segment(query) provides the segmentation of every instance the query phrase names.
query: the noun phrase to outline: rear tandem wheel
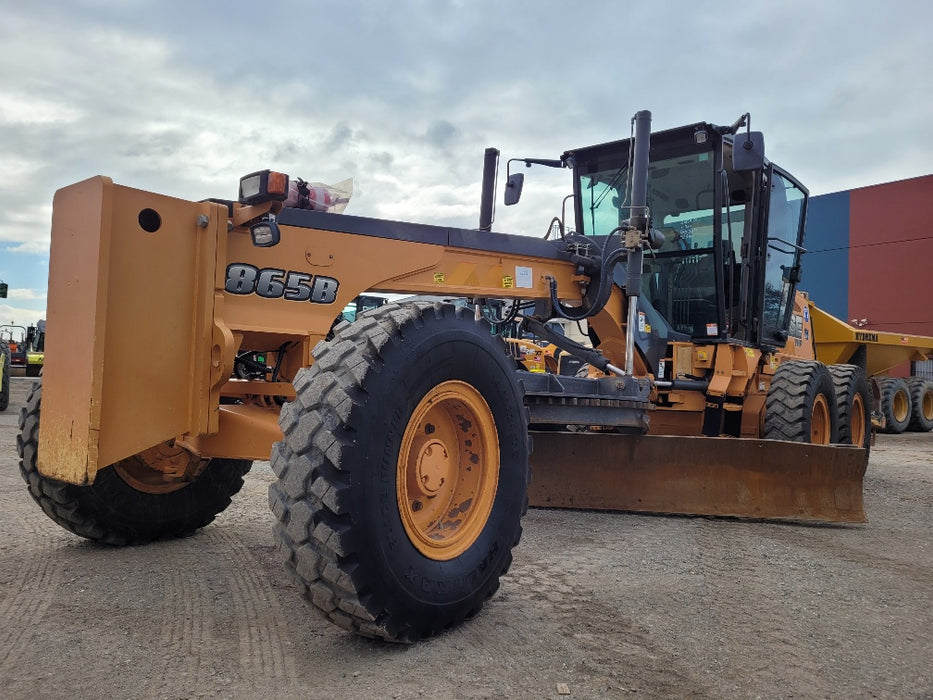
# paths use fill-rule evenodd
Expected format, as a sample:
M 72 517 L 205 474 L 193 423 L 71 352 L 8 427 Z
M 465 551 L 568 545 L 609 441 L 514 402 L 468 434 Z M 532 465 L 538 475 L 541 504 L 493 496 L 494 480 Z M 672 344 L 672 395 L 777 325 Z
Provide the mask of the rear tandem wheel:
M 250 460 L 212 459 L 205 465 L 198 465 L 197 475 L 190 481 L 165 481 L 163 472 L 149 467 L 153 460 L 186 463 L 194 458 L 179 447 L 158 446 L 98 471 L 92 484 L 79 486 L 46 477 L 39 473 L 36 463 L 40 422 L 41 384 L 35 383 L 19 418 L 20 433 L 17 438 L 21 474 L 28 486 L 29 493 L 53 521 L 77 535 L 100 543 L 117 546 L 141 544 L 155 540 L 183 537 L 208 524 L 230 504 L 232 496 L 239 491 L 252 464 Z
M 437 634 L 475 615 L 498 587 L 500 577 L 508 570 L 527 504 L 529 442 L 526 411 L 512 361 L 501 340 L 463 308 L 420 303 L 382 307 L 337 330 L 334 339 L 314 348 L 315 363 L 295 377 L 296 400 L 283 407 L 280 420 L 285 439 L 273 446 L 272 467 L 279 479 L 269 487 L 270 505 L 277 519 L 275 530 L 286 569 L 297 582 L 306 601 L 339 626 L 365 636 L 406 643 Z
M 767 439 L 785 440 L 826 445 L 838 442 L 838 410 L 833 379 L 825 364 L 809 360 L 789 360 L 779 365 L 772 379 L 767 396 L 763 436 Z
M 828 366 L 835 388 L 839 415 L 838 440 L 840 444 L 853 445 L 869 449 L 871 442 L 871 411 L 872 399 L 867 379 L 863 370 L 855 365 L 839 364 Z

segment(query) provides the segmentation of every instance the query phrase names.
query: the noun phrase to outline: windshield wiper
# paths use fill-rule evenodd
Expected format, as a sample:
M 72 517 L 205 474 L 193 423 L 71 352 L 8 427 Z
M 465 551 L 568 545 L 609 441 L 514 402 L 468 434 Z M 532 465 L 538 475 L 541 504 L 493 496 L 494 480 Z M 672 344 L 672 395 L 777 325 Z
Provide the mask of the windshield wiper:
M 591 204 L 591 210 L 596 208 L 599 206 L 610 190 L 619 190 L 619 185 L 622 181 L 628 169 L 628 165 L 626 164 L 619 168 L 610 181 L 606 184 L 606 188 L 600 194 L 596 201 Z M 591 188 L 595 185 L 591 184 Z

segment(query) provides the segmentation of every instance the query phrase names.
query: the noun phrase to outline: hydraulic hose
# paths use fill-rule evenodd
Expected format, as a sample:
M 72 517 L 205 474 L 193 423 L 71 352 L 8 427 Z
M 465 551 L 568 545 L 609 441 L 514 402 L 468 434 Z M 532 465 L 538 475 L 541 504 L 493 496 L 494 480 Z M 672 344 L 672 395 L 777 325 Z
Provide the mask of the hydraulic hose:
M 567 307 L 560 302 L 557 295 L 557 281 L 551 277 L 549 286 L 551 303 L 558 316 L 568 320 L 580 321 L 593 316 L 603 309 L 611 294 L 612 270 L 621 258 L 625 257 L 629 252 L 620 247 L 604 258 L 595 275 L 596 279 L 596 292 L 591 303 L 587 303 L 589 295 L 585 296 L 581 307 Z
M 624 372 L 610 363 L 608 359 L 596 351 L 573 341 L 568 338 L 553 331 L 537 319 L 525 317 L 524 323 L 531 332 L 544 339 L 572 355 L 604 372 L 610 372 L 620 375 Z

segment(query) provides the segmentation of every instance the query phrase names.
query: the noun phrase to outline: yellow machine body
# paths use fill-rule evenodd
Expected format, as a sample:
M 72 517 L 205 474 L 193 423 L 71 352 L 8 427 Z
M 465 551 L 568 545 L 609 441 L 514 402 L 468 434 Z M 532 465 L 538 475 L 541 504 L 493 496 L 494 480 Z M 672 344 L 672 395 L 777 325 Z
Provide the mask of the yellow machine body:
M 54 203 L 47 334 L 38 467 L 43 475 L 74 484 L 92 483 L 100 469 L 163 443 L 179 444 L 202 457 L 266 458 L 281 434 L 277 423 L 280 402 L 295 396 L 289 379 L 314 361 L 314 347 L 328 335 L 335 317 L 348 302 L 365 291 L 493 298 L 546 298 L 552 280 L 561 299 L 578 300 L 583 280 L 574 264 L 552 257 L 431 242 L 407 234 L 390 238 L 359 235 L 341 226 L 308 230 L 281 224 L 281 244 L 267 248 L 254 247 L 245 224 L 274 207 L 185 201 L 120 186 L 102 176 L 59 190 Z M 708 393 L 654 388 L 649 436 L 588 434 L 535 434 L 531 502 L 538 505 L 723 515 L 862 521 L 861 484 L 867 460 L 865 449 L 761 441 L 762 416 L 771 375 L 785 356 L 813 357 L 813 344 L 791 340 L 784 352 L 763 356 L 760 350 L 729 344 L 673 344 L 673 372 L 710 377 Z M 340 282 L 328 304 L 228 293 L 224 283 L 231 264 L 298 274 L 309 286 L 319 277 Z M 625 366 L 625 294 L 616 286 L 605 306 L 590 322 L 601 338 L 600 350 L 614 365 Z M 277 361 L 277 381 L 231 379 L 237 352 L 284 348 Z M 726 412 L 739 416 L 740 438 L 698 437 L 708 397 L 720 397 Z M 652 379 L 640 357 L 634 357 L 635 375 Z M 498 235 L 476 231 L 476 241 L 482 244 Z
M 820 309 L 811 301 L 807 302 L 813 326 L 817 359 L 828 364 L 849 362 L 861 350 L 865 350 L 865 369 L 868 376 L 882 375 L 892 368 L 910 361 L 923 361 L 933 358 L 933 337 L 856 328 Z

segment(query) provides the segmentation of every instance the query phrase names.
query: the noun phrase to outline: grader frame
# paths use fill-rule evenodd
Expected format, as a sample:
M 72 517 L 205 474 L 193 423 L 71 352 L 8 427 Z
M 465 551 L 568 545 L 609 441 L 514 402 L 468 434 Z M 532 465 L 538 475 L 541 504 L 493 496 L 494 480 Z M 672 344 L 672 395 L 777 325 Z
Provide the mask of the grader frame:
M 116 185 L 106 178 L 93 178 L 57 193 L 53 221 L 55 252 L 50 263 L 50 280 L 67 280 L 67 292 L 50 303 L 39 468 L 44 475 L 73 484 L 90 483 L 99 469 L 171 439 L 204 456 L 267 460 L 272 444 L 282 438 L 274 396 L 294 398 L 289 376 L 313 362 L 312 349 L 328 335 L 335 311 L 365 290 L 503 298 L 526 298 L 542 291 L 549 278 L 556 280 L 561 298 L 575 298 L 584 280 L 551 244 L 535 239 L 485 232 L 402 225 L 308 211 L 281 212 L 282 243 L 274 248 L 254 248 L 245 226 L 227 232 L 227 208 L 217 203 L 183 201 Z M 259 270 L 305 269 L 305 274 L 340 280 L 331 304 L 276 299 L 225 293 L 226 271 L 239 260 Z M 687 508 L 698 513 L 754 516 L 820 517 L 820 509 L 805 505 L 808 495 L 825 502 L 820 490 L 793 475 L 777 472 L 773 480 L 794 491 L 791 501 L 773 507 L 739 502 L 741 495 L 715 503 L 713 509 Z M 774 443 L 767 446 L 773 462 L 791 463 L 799 450 L 811 462 L 816 451 L 826 473 L 849 472 L 862 458 L 842 449 Z M 285 347 L 278 359 L 279 382 L 232 379 L 235 353 L 247 349 L 271 351 Z M 624 293 L 616 286 L 608 303 L 592 325 L 603 331 L 605 355 L 624 365 L 624 339 L 620 330 L 615 339 L 606 329 L 624 329 Z M 700 484 L 714 480 L 722 448 L 717 439 L 699 451 L 699 440 L 689 449 L 697 468 L 687 478 Z M 660 454 L 672 454 L 661 438 L 659 450 L 617 462 L 624 483 L 625 465 L 657 475 Z M 541 493 L 534 499 L 542 504 L 598 507 L 594 501 L 575 497 L 565 482 L 558 493 Z M 623 486 L 613 491 L 618 498 L 601 506 L 637 510 L 643 493 Z M 635 393 L 624 398 L 649 409 L 647 379 L 629 378 Z M 860 509 L 860 480 L 847 478 L 846 512 Z M 561 404 L 566 423 L 585 422 L 579 400 L 576 407 Z M 505 286 L 524 269 L 531 269 L 533 288 Z M 138 222 L 145 211 L 157 213 L 161 224 L 151 233 Z M 731 365 L 714 370 L 725 388 L 739 376 Z M 612 456 L 602 446 L 583 459 L 593 463 Z M 536 472 L 560 472 L 535 455 Z M 624 423 L 643 429 L 640 414 L 631 413 Z M 527 377 L 528 386 L 555 381 L 555 377 Z M 730 449 L 762 451 L 766 445 L 740 444 Z M 233 221 L 257 214 L 236 208 Z M 221 396 L 247 399 L 240 403 L 221 403 Z M 667 506 L 647 510 L 680 510 L 670 498 Z M 663 492 L 667 478 L 652 479 Z M 564 439 L 541 435 L 541 443 Z M 77 405 L 90 407 L 86 413 L 72 410 Z M 579 457 L 581 440 L 573 437 Z

